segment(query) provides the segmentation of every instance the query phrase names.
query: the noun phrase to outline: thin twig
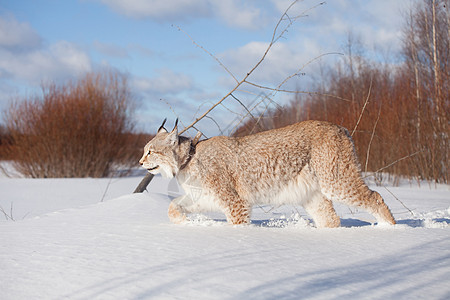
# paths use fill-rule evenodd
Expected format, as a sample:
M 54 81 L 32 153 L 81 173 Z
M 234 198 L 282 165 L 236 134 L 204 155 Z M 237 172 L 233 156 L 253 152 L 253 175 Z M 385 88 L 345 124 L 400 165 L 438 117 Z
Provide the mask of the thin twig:
M 210 56 L 219 63 L 220 66 L 237 82 L 235 83 L 239 83 L 238 79 L 237 79 L 231 71 L 214 55 L 207 50 L 202 46 L 195 41 L 190 35 L 177 25 L 171 25 L 177 27 L 178 30 L 184 34 L 191 40 L 194 45 L 202 50 Z
M 207 118 L 214 122 L 221 134 L 222 136 L 223 134 L 223 132 L 221 128 L 220 127 L 220 126 L 215 119 L 210 116 L 205 116 L 205 118 Z
M 305 68 L 312 63 L 321 58 L 325 56 L 332 55 L 344 55 L 344 54 L 336 52 L 331 52 L 329 53 L 325 53 L 313 58 L 306 63 L 299 69 L 298 68 L 297 72 L 289 76 L 282 81 L 278 86 L 276 90 L 280 89 L 284 84 L 292 78 L 301 74 L 304 69 Z
M 380 117 L 381 111 L 381 105 L 378 112 L 378 115 L 372 131 L 371 137 L 369 142 L 366 156 L 365 169 L 365 173 L 367 172 L 369 156 L 372 142 L 374 137 L 376 128 Z
M 366 107 L 369 101 L 370 96 L 372 87 L 372 77 L 371 80 L 367 97 L 366 98 L 365 102 L 362 109 L 357 122 L 351 134 L 352 138 L 361 120 L 364 113 Z
M 8 219 L 12 221 L 16 221 L 15 220 L 13 217 L 13 202 L 11 202 L 10 212 L 9 216 L 5 211 L 2 206 L 0 206 L 0 210 L 4 215 L 7 221 L 8 221 Z
M 228 107 L 222 102 L 221 105 L 224 109 L 233 114 L 239 117 L 243 117 L 243 114 L 240 113 L 232 110 L 232 109 Z M 246 108 L 244 109 L 248 109 L 244 106 L 246 105 L 242 105 Z
M 230 96 L 234 98 L 239 104 L 241 104 L 242 107 L 246 110 L 248 115 L 249 115 L 253 118 L 255 118 L 252 114 L 250 110 L 237 98 L 232 94 Z
M 269 97 L 266 94 L 265 97 L 261 97 L 261 100 L 258 102 L 249 110 L 250 112 L 254 110 L 259 107 L 261 103 L 265 102 L 266 99 L 270 100 L 269 101 L 269 103 L 265 106 L 265 110 L 263 111 L 266 111 L 268 106 L 271 104 L 277 105 L 279 106 L 278 104 Z M 249 116 L 248 112 L 234 127 L 231 132 L 235 132 L 242 122 L 243 122 L 245 118 Z M 262 117 L 264 117 L 261 113 L 260 116 L 259 115 L 258 119 L 254 118 L 253 119 L 258 123 Z
M 375 177 L 377 176 L 374 176 L 376 182 L 380 185 L 396 199 L 403 207 L 409 211 L 412 216 L 414 216 L 414 213 L 397 197 L 396 197 L 394 193 L 393 193 L 383 184 Z
M 420 150 L 414 153 L 403 157 L 393 162 L 386 166 L 381 168 L 374 172 L 373 173 L 375 174 L 380 172 L 386 169 L 399 162 L 403 160 L 414 156 L 424 151 L 425 150 Z M 364 177 L 365 178 L 372 176 L 374 175 L 369 175 Z
M 245 75 L 243 79 L 239 81 L 233 76 L 237 83 L 234 88 L 213 105 L 205 112 L 201 116 L 196 118 L 193 122 L 182 130 L 179 134 L 182 134 L 208 115 L 212 111 L 226 99 L 236 91 L 259 66 L 263 62 L 267 55 L 270 50 L 276 41 L 286 32 L 288 27 L 294 22 L 290 18 L 289 24 L 283 29 L 281 33 L 277 37 L 277 32 L 280 25 L 284 18 L 289 16 L 287 14 L 290 9 L 297 1 L 295 1 L 289 6 L 280 18 L 274 29 L 271 41 L 260 59 L 246 75 Z M 207 53 L 211 55 L 208 51 Z
M 272 103 L 270 102 L 267 104 L 266 105 L 264 111 L 261 113 L 258 119 L 250 132 L 251 135 L 259 124 L 261 120 L 267 112 L 269 108 L 269 105 Z M 274 101 L 271 98 L 267 97 L 265 98 L 268 99 L 271 101 Z
M 9 218 L 8 214 L 4 211 L 3 207 L 0 206 L 0 210 L 4 215 L 6 219 L 7 221 Z
M 161 98 L 160 101 L 162 101 L 167 105 L 174 115 L 174 116 L 178 117 L 177 113 L 175 111 L 168 101 L 164 99 Z
M 112 172 L 111 172 L 108 182 L 103 194 L 101 199 L 100 202 L 104 202 L 105 197 L 108 191 L 111 184 L 112 179 L 113 175 Z
M 317 92 L 297 91 L 274 88 L 273 88 L 261 85 L 248 81 L 245 82 L 248 84 L 254 86 L 258 88 L 274 91 L 279 92 L 295 94 L 303 94 L 316 95 L 333 98 L 347 102 L 353 102 L 353 100 L 348 99 L 334 95 Z

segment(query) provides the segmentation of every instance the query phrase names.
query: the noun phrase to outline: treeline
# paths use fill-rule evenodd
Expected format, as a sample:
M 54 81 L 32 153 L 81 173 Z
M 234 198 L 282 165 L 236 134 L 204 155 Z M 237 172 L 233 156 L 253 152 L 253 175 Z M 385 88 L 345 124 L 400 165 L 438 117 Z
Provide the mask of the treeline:
M 355 44 L 350 36 L 345 58 L 342 62 L 330 68 L 327 77 L 316 86 L 317 93 L 309 94 L 298 94 L 288 106 L 271 111 L 258 120 L 250 120 L 235 132 L 236 137 L 264 130 L 281 127 L 296 122 L 309 119 L 326 120 L 346 127 L 352 133 L 361 162 L 363 171 L 381 171 L 396 175 L 447 183 L 449 179 L 449 116 L 450 110 L 449 83 L 449 48 L 449 15 L 448 0 L 423 0 L 405 16 L 402 41 L 401 63 L 394 65 L 383 63 L 377 63 L 356 53 Z
M 148 141 L 149 136 L 134 133 L 133 108 L 134 106 L 127 81 L 127 77 L 112 70 L 87 74 L 81 79 L 61 85 L 49 84 L 42 88 L 42 94 L 15 101 L 5 112 L 5 124 L 0 133 L 0 158 L 11 160 L 16 170 L 25 176 L 36 178 L 63 177 L 103 177 L 113 175 L 120 175 L 120 171 L 135 167 L 141 154 L 143 145 Z

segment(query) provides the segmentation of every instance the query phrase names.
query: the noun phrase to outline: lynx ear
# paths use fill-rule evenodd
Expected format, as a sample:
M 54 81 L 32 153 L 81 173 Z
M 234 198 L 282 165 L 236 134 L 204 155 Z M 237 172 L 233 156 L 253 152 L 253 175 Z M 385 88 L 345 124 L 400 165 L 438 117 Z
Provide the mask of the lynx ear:
M 174 128 L 173 129 L 169 135 L 168 134 L 167 138 L 172 145 L 174 145 L 178 143 L 178 130 L 177 126 L 178 122 L 178 118 L 177 117 Z
M 167 118 L 165 118 L 162 124 L 158 130 L 157 133 L 164 132 L 168 133 L 167 132 L 167 131 L 164 127 L 165 124 L 167 120 Z

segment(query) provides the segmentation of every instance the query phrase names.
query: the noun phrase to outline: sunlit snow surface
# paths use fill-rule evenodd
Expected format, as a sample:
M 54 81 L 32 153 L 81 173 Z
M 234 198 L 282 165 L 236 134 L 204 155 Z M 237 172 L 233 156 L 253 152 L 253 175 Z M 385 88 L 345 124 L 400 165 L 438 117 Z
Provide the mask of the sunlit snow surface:
M 138 177 L 102 179 L 38 179 L 0 178 L 0 205 L 5 213 L 0 212 L 0 299 L 336 299 L 340 298 L 357 299 L 450 299 L 450 190 L 448 185 L 434 185 L 403 182 L 400 187 L 371 187 L 382 194 L 398 222 L 396 226 L 374 225 L 372 216 L 354 208 L 336 205 L 343 227 L 336 229 L 317 229 L 301 207 L 286 206 L 275 208 L 264 206 L 254 208 L 251 226 L 233 226 L 226 224 L 224 215 L 217 213 L 191 216 L 191 220 L 185 225 L 172 225 L 166 216 L 169 200 L 181 192 L 175 182 L 156 177 L 144 194 L 130 194 L 142 177 Z

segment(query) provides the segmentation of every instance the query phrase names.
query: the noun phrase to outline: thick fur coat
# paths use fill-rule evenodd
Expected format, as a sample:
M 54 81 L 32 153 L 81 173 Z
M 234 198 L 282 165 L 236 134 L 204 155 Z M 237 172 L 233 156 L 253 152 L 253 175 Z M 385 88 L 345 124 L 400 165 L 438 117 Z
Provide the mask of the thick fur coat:
M 140 164 L 152 174 L 162 173 L 166 177 L 176 177 L 186 194 L 173 200 L 170 205 L 168 214 L 172 222 L 179 223 L 186 219 L 186 214 L 208 210 L 220 210 L 225 214 L 229 223 L 236 224 L 249 223 L 252 206 L 258 204 L 267 204 L 278 206 L 283 204 L 302 205 L 311 216 L 317 227 L 340 227 L 340 220 L 333 207 L 332 201 L 337 201 L 347 205 L 359 207 L 374 215 L 378 222 L 396 224 L 392 214 L 378 193 L 369 189 L 362 179 L 359 165 L 351 137 L 345 128 L 327 122 L 317 121 L 306 121 L 282 128 L 238 138 L 220 136 L 198 142 L 194 139 L 178 136 L 177 126 L 169 133 L 162 125 L 157 134 L 145 147 Z

